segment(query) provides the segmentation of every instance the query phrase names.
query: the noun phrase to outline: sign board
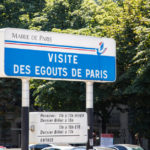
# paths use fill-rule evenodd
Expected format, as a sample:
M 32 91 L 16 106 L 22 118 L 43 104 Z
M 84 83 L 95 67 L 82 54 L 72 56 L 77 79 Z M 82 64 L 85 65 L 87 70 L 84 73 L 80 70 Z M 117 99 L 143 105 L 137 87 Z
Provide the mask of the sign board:
M 9 28 L 0 29 L 0 76 L 5 77 L 24 78 L 22 77 L 37 78 L 43 79 L 71 80 L 81 81 L 85 80 L 97 82 L 111 82 L 115 81 L 116 77 L 116 45 L 114 40 L 109 38 L 99 38 L 87 36 L 83 36 L 67 34 L 62 34 L 58 33 L 29 30 Z
M 30 144 L 41 143 L 85 143 L 87 142 L 87 114 L 84 112 L 30 112 L 29 123 L 29 142 Z
M 104 147 L 108 147 L 113 145 L 113 134 L 101 134 L 101 139 L 100 144 L 101 142 L 100 146 Z

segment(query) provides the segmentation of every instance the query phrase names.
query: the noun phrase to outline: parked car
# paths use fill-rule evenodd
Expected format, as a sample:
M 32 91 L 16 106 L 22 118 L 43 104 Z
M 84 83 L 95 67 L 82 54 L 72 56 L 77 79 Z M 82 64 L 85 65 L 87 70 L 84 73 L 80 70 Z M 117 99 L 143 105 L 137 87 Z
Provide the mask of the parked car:
M 44 150 L 71 150 L 75 147 L 69 146 L 51 146 L 53 147 L 48 147 L 41 149 Z
M 94 145 L 93 150 L 114 150 L 114 149 L 106 147 L 96 146 L 95 147 Z M 75 147 L 77 148 L 73 148 L 72 150 L 86 150 L 86 147 Z
M 129 144 L 117 144 L 113 146 L 114 149 L 119 150 L 144 150 L 141 146 Z
M 86 146 L 77 146 L 79 147 L 75 147 L 71 150 L 86 150 Z
M 129 149 L 127 149 L 126 147 L 120 145 L 115 145 L 115 146 L 111 147 L 112 149 L 114 149 L 114 150 L 129 150 Z M 131 150 L 131 149 L 130 150 Z
M 46 147 L 52 147 L 54 145 L 52 144 L 33 144 L 29 145 L 29 150 L 40 150 Z
M 96 150 L 115 150 L 113 148 L 105 147 L 98 146 L 94 146 L 93 149 Z

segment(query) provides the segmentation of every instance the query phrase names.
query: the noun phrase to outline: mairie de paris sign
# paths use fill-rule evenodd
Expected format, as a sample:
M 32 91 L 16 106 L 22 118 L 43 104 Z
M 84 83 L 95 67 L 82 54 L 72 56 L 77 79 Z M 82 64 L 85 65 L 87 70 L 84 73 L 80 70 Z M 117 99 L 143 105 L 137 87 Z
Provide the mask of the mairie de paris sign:
M 34 78 L 55 80 L 72 80 L 81 81 L 108 82 L 114 82 L 116 79 L 116 44 L 114 40 L 110 38 L 99 38 L 87 36 L 83 36 L 67 34 L 62 34 L 58 33 L 29 30 L 9 28 L 0 29 L 0 77 L 8 77 L 21 78 L 25 77 Z

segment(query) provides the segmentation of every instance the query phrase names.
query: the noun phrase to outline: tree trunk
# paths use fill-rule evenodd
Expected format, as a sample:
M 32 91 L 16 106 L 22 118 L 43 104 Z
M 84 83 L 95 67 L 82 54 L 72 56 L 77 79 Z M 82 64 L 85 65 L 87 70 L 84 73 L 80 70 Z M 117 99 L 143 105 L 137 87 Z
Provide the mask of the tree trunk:
M 105 119 L 102 119 L 102 133 L 106 133 L 106 126 L 107 124 Z

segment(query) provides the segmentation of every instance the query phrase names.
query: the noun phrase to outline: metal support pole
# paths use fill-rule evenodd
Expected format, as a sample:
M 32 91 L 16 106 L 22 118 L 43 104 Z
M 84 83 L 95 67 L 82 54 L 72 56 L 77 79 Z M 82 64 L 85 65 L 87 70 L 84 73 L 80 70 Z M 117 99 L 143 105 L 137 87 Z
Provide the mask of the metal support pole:
M 86 82 L 86 108 L 88 123 L 88 139 L 87 146 L 87 150 L 92 149 L 93 149 L 93 82 Z
M 21 135 L 21 149 L 24 150 L 28 150 L 29 140 L 29 80 L 27 79 L 22 79 L 22 113 L 21 126 L 22 130 Z

